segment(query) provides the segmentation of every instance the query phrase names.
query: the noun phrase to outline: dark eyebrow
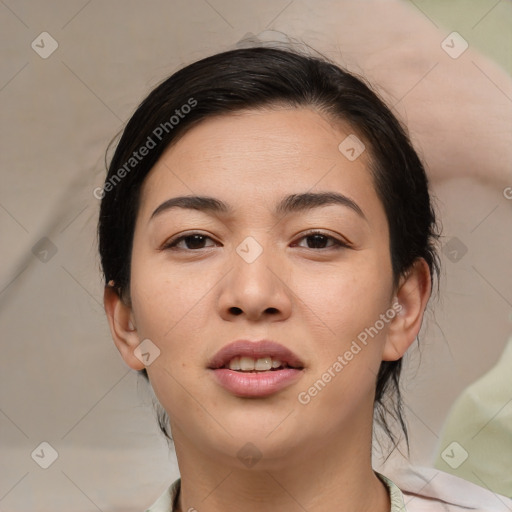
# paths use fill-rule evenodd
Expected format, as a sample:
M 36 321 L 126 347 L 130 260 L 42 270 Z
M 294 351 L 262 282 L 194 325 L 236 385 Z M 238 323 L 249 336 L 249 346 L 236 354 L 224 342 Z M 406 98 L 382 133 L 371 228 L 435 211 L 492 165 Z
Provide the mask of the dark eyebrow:
M 275 216 L 283 216 L 293 213 L 310 210 L 311 209 L 334 204 L 342 205 L 351 209 L 364 219 L 367 220 L 362 210 L 357 203 L 348 197 L 339 193 L 329 192 L 309 193 L 292 194 L 282 199 L 278 204 L 275 210 Z M 158 206 L 151 215 L 150 220 L 161 213 L 176 207 L 186 209 L 193 209 L 201 211 L 224 214 L 233 212 L 233 208 L 224 202 L 212 197 L 204 196 L 180 196 L 167 200 Z
M 202 196 L 181 196 L 172 198 L 165 201 L 157 207 L 151 215 L 150 220 L 161 213 L 173 208 L 192 209 L 203 211 L 209 211 L 215 213 L 228 213 L 232 212 L 232 208 L 225 203 L 212 197 Z
M 339 193 L 331 192 L 293 194 L 286 197 L 277 205 L 276 212 L 277 215 L 286 215 L 290 213 L 309 210 L 315 208 L 335 204 L 341 205 L 349 208 L 356 212 L 363 219 L 367 220 L 362 210 L 357 203 L 348 197 Z

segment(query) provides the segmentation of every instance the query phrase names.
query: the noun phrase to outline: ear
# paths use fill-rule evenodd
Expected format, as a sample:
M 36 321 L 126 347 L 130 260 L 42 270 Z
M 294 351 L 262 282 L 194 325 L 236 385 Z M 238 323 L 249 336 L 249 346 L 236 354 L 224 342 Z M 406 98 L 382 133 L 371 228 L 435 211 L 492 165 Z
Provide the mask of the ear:
M 134 355 L 134 350 L 140 343 L 139 336 L 133 320 L 131 307 L 125 304 L 113 287 L 106 286 L 104 292 L 104 306 L 113 340 L 123 359 L 128 366 L 135 370 L 140 370 L 144 368 L 144 364 Z
M 415 340 L 420 330 L 425 309 L 431 293 L 431 279 L 429 266 L 423 258 L 418 258 L 413 264 L 405 276 L 400 279 L 396 295 L 397 303 L 392 306 L 397 313 L 390 324 L 382 357 L 383 361 L 391 361 L 400 359 Z

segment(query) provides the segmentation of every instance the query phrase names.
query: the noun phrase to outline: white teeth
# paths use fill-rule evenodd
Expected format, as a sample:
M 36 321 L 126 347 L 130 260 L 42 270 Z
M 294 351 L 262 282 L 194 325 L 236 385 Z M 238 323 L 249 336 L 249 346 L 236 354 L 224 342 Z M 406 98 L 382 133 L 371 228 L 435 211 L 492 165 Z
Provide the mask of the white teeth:
M 272 361 L 270 357 L 266 357 L 268 358 L 260 358 L 256 361 L 255 366 L 255 370 L 260 371 L 267 371 L 271 369 L 272 367 Z
M 231 370 L 239 370 L 241 369 L 240 364 L 240 358 L 236 357 L 230 361 L 228 367 Z
M 242 371 L 250 371 L 255 369 L 255 360 L 249 357 L 241 357 L 240 360 L 240 366 Z
M 250 357 L 235 357 L 229 361 L 227 366 L 230 370 L 239 371 L 268 371 L 272 369 L 276 369 L 284 365 L 280 360 L 269 357 L 258 358 L 257 360 Z

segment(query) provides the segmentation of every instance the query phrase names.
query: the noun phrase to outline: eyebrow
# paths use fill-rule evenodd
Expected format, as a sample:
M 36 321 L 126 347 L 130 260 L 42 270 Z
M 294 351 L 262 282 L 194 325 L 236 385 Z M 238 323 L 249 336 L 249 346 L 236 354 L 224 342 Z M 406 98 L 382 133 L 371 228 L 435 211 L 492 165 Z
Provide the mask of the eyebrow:
M 345 195 L 333 192 L 322 192 L 316 193 L 309 192 L 305 193 L 288 195 L 277 204 L 274 215 L 279 216 L 285 216 L 291 214 L 310 210 L 312 209 L 335 204 L 350 208 L 362 218 L 367 221 L 366 217 L 362 210 L 356 202 Z M 225 202 L 209 196 L 179 196 L 165 201 L 156 208 L 151 215 L 150 220 L 161 214 L 174 208 L 190 209 L 219 214 L 226 214 L 233 213 L 233 208 Z

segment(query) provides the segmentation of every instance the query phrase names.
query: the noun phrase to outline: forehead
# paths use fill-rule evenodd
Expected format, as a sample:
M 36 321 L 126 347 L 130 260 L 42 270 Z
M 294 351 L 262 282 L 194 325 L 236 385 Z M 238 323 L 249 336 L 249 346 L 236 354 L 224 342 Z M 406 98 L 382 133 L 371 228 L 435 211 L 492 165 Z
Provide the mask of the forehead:
M 250 110 L 206 119 L 191 129 L 164 153 L 146 178 L 142 190 L 140 215 L 148 217 L 159 204 L 173 196 L 184 195 L 207 195 L 221 198 L 237 209 L 262 204 L 269 208 L 285 195 L 318 191 L 335 191 L 348 196 L 376 218 L 385 214 L 375 191 L 369 168 L 370 159 L 367 151 L 363 151 L 358 158 L 348 159 L 345 151 L 346 141 L 352 142 L 355 135 L 350 126 L 341 122 L 334 123 L 323 115 L 310 109 L 278 108 L 274 109 Z

